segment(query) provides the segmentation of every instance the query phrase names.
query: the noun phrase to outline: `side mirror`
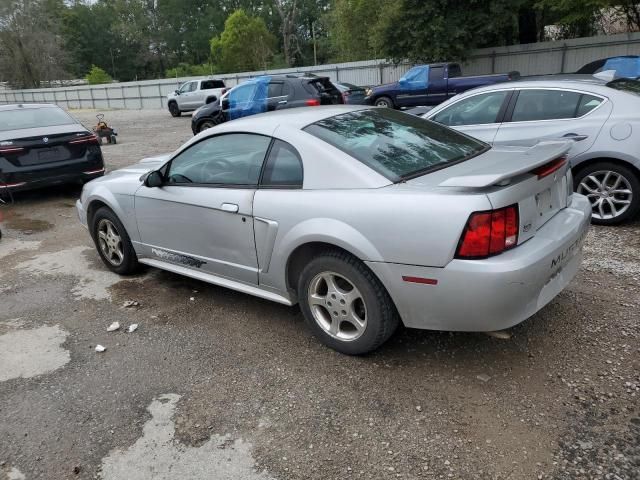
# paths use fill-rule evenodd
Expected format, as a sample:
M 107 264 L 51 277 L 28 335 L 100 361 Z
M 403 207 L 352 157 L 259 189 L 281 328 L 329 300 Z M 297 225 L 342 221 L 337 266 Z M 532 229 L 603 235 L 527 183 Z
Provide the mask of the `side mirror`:
M 173 92 L 177 95 L 180 95 L 180 91 L 181 90 L 177 89 Z
M 163 185 L 163 177 L 159 171 L 153 171 L 149 173 L 144 181 L 144 185 L 149 188 L 154 188 L 159 187 Z
M 224 110 L 228 110 L 230 106 L 229 104 L 229 100 L 225 98 L 225 99 L 222 100 L 221 105 L 222 109 Z
M 404 78 L 400 78 L 398 82 L 401 87 L 406 87 L 408 83 L 406 79 Z

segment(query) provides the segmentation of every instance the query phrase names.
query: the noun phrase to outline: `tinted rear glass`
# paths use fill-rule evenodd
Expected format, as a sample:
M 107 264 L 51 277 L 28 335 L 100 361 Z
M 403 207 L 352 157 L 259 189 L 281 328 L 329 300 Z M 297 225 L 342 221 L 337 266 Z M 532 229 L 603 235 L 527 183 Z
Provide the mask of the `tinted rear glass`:
M 77 122 L 60 108 L 54 108 L 48 107 L 46 108 L 21 108 L 10 110 L 0 111 L 0 131 L 14 130 L 41 127 L 45 127 L 72 124 Z
M 621 78 L 607 83 L 608 87 L 623 91 L 640 96 L 640 81 L 631 79 L 625 79 Z
M 219 80 L 206 80 L 201 83 L 201 89 L 212 89 L 225 88 L 225 85 L 223 81 Z
M 391 109 L 380 108 L 355 111 L 321 120 L 304 128 L 305 131 L 321 139 L 357 159 L 394 182 L 424 174 L 470 158 L 488 150 L 489 145 L 430 121 Z

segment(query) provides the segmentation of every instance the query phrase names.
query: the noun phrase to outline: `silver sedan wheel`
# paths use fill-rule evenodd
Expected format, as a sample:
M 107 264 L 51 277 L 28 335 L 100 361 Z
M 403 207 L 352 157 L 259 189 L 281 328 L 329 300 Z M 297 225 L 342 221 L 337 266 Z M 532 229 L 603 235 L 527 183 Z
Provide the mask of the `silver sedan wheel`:
M 98 227 L 98 240 L 101 251 L 110 264 L 117 267 L 122 264 L 124 258 L 123 245 L 121 237 L 113 223 L 107 219 L 102 218 L 99 222 Z
M 341 341 L 353 341 L 360 337 L 365 331 L 367 324 L 367 309 L 362 295 L 352 282 L 343 276 L 333 272 L 323 272 L 316 275 L 310 283 L 308 293 L 308 303 L 313 316 L 318 325 L 330 336 Z
M 619 173 L 612 171 L 604 170 L 594 172 L 584 177 L 578 187 L 577 192 L 586 196 L 589 200 L 592 206 L 592 213 L 593 217 L 603 220 L 616 218 L 626 212 L 632 203 L 633 193 L 629 180 Z

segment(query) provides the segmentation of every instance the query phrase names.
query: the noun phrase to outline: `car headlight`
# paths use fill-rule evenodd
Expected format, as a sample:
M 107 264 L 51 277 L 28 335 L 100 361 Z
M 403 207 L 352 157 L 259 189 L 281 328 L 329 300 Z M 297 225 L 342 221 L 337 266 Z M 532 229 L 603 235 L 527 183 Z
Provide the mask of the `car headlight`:
M 365 96 L 367 97 L 371 96 L 373 92 L 371 88 L 366 88 L 365 91 Z

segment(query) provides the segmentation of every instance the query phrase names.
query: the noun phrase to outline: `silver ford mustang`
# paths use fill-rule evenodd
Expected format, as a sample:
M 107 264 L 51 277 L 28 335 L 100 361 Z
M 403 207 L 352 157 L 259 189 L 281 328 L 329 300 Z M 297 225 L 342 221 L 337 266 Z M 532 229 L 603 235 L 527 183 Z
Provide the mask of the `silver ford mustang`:
M 289 305 L 299 303 L 309 327 L 323 343 L 346 354 L 362 354 L 378 347 L 393 334 L 400 321 L 407 327 L 463 331 L 492 331 L 508 328 L 528 318 L 554 298 L 574 278 L 582 259 L 582 242 L 590 222 L 591 206 L 584 196 L 572 192 L 572 177 L 565 158 L 570 145 L 564 142 L 545 142 L 532 147 L 494 147 L 433 122 L 390 109 L 343 106 L 329 106 L 280 111 L 229 122 L 199 134 L 170 155 L 147 159 L 86 184 L 77 206 L 80 220 L 88 229 L 106 266 L 118 274 L 131 274 L 142 263 Z

